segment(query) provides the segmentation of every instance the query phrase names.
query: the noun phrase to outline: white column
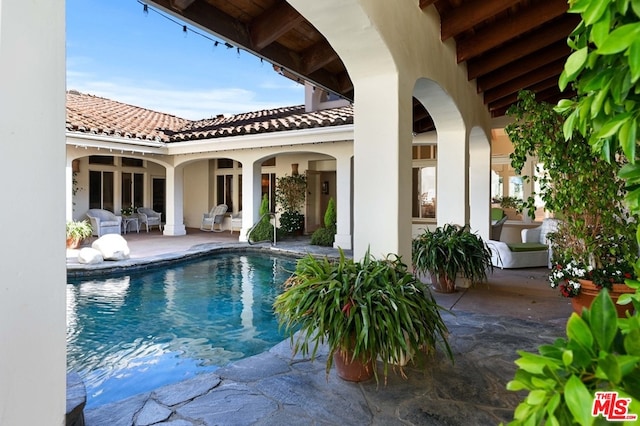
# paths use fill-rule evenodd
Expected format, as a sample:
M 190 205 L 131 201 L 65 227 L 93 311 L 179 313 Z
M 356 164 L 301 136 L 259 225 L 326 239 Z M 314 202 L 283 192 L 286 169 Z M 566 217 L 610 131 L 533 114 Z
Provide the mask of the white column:
M 395 74 L 371 76 L 355 81 L 355 99 L 354 162 L 354 259 L 360 259 L 369 247 L 372 255 L 378 257 L 391 253 L 400 254 L 406 263 L 411 257 L 411 168 L 412 118 L 411 89 L 402 91 L 399 87 L 399 77 Z
M 261 170 L 262 160 L 258 161 L 251 160 L 243 162 L 243 205 L 242 228 L 240 234 L 239 241 L 247 242 L 247 233 L 259 218 L 259 211 L 261 200 Z
M 65 214 L 66 209 L 65 160 L 65 2 L 60 0 L 0 1 L 0 157 L 3 161 L 0 170 L 0 198 L 4 206 L 0 211 L 3 253 L 0 262 L 2 277 L 0 281 L 0 425 L 63 425 L 65 420 L 66 326 Z M 19 206 L 19 214 L 9 206 Z
M 470 220 L 471 230 L 478 233 L 485 240 L 490 239 L 490 208 L 491 186 L 491 151 L 490 144 L 483 132 L 479 129 L 473 129 L 469 141 L 469 155 L 470 159 L 469 170 L 470 210 Z
M 350 153 L 347 155 L 341 155 L 336 157 L 336 197 L 337 231 L 334 241 L 334 248 L 341 248 L 347 250 L 352 249 L 352 231 L 351 227 L 352 219 L 352 157 Z
M 451 224 L 464 225 L 469 223 L 468 160 L 467 139 L 464 127 L 456 130 L 438 131 L 438 145 L 437 198 L 437 225 L 442 226 L 447 223 Z
M 166 167 L 166 214 L 167 212 L 166 222 L 163 231 L 163 235 L 186 235 L 186 229 L 184 223 L 183 208 L 184 176 L 184 166 L 178 166 L 177 168 L 173 167 Z

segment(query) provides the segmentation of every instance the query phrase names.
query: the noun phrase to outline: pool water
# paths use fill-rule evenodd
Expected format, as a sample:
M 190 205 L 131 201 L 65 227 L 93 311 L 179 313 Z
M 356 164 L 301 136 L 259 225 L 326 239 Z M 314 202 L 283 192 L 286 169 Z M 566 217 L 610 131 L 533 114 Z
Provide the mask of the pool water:
M 91 408 L 186 379 L 200 373 L 212 371 L 233 361 L 263 352 L 283 340 L 272 307 L 274 299 L 281 290 L 282 284 L 295 268 L 295 259 L 253 253 L 247 254 L 227 253 L 142 273 L 99 279 L 69 279 L 67 286 L 67 370 L 79 372 L 87 388 L 87 408 Z

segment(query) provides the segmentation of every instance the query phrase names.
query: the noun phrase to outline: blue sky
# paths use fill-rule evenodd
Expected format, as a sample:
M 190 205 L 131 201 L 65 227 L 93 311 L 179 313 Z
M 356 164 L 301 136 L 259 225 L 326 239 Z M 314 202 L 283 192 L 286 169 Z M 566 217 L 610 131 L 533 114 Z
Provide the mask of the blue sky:
M 150 5 L 148 13 L 143 13 L 143 5 L 136 0 L 66 0 L 67 16 L 67 88 L 190 119 L 200 119 L 222 114 L 231 114 L 304 103 L 304 90 L 302 86 L 277 74 L 270 64 L 243 50 L 229 49 L 222 43 L 215 47 L 214 42 L 193 32 L 201 33 L 214 40 L 223 41 L 187 23 L 188 31 L 185 36 L 181 25 L 166 18 Z

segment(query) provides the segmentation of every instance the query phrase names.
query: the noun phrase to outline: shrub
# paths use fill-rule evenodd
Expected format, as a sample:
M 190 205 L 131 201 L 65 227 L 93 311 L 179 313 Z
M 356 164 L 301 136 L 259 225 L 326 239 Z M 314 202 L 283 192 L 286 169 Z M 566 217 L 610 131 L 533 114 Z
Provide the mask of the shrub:
M 266 193 L 263 197 L 259 211 L 260 217 L 259 221 L 250 232 L 249 237 L 250 242 L 268 241 L 266 240 L 273 241 L 273 226 L 270 221 L 269 212 L 269 201 Z
M 330 198 L 324 217 L 324 223 L 325 227 L 317 229 L 312 235 L 311 240 L 311 245 L 328 246 L 333 246 L 336 230 L 337 215 L 336 214 L 335 202 L 333 198 Z

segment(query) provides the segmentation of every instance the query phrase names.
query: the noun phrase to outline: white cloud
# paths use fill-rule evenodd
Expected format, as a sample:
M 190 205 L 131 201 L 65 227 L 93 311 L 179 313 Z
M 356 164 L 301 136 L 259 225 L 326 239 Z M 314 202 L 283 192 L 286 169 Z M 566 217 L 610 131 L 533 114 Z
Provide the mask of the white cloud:
M 251 90 L 240 88 L 232 88 L 197 90 L 190 89 L 184 90 L 169 87 L 151 82 L 145 82 L 145 87 L 130 81 L 98 81 L 92 80 L 89 74 L 67 70 L 67 90 L 74 90 L 157 111 L 172 114 L 182 118 L 197 120 L 223 114 L 234 114 L 272 108 L 301 104 L 304 100 L 303 89 L 286 97 L 283 104 L 282 92 L 278 99 L 259 100 L 259 94 Z

